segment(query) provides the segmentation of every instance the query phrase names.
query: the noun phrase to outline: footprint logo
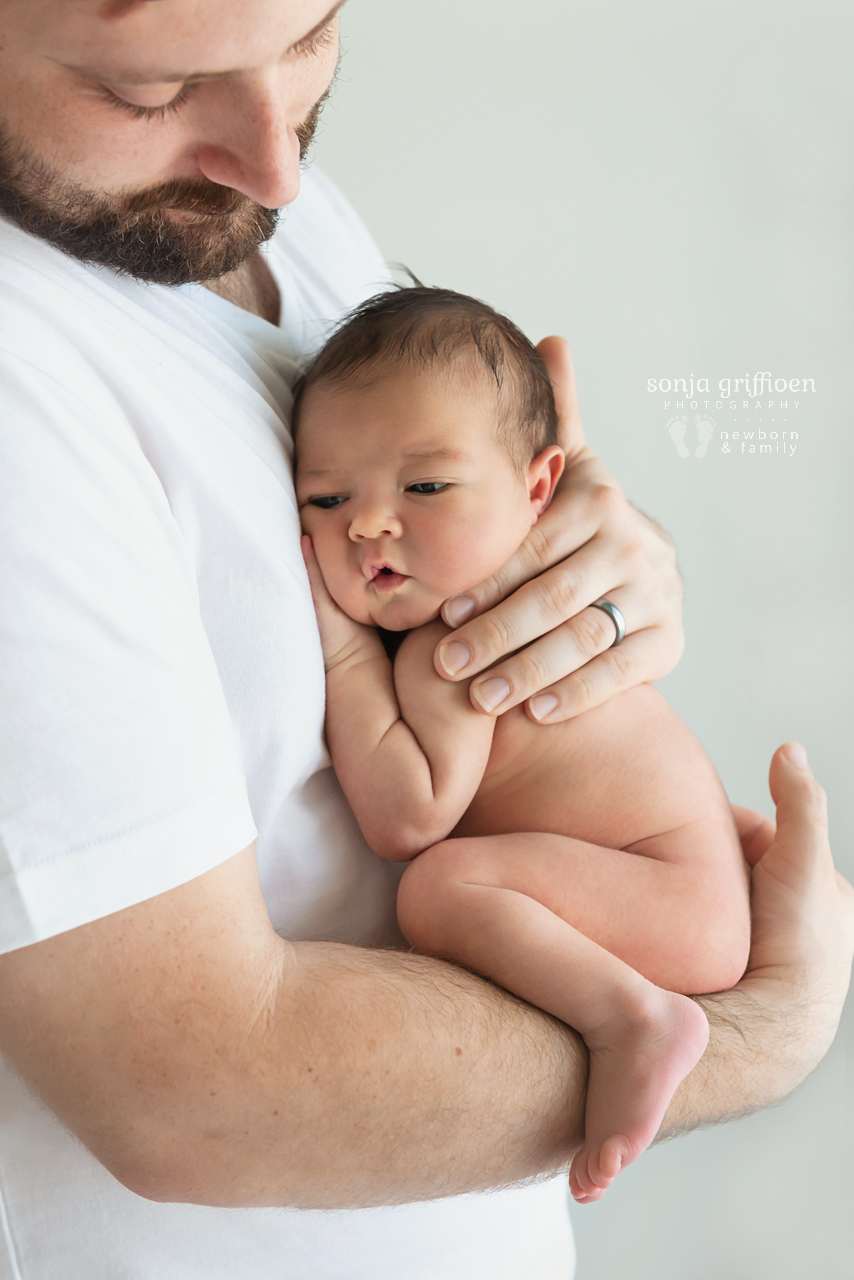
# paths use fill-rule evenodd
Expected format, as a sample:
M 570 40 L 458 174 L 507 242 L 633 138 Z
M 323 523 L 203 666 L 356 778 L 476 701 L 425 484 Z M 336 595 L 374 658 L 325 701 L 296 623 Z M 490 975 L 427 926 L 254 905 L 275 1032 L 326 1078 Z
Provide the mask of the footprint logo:
M 680 417 L 675 417 L 670 420 L 668 424 L 668 430 L 671 438 L 678 452 L 680 457 L 685 458 L 689 457 L 689 451 L 684 442 L 687 426 L 687 420 L 685 414 Z
M 708 446 L 714 435 L 715 425 L 714 420 L 699 414 L 694 416 L 698 442 L 693 455 L 698 458 L 703 458 L 706 454 Z M 690 454 L 689 448 L 685 442 L 687 427 L 687 415 L 682 415 L 670 419 L 668 423 L 668 431 L 678 453 L 681 458 L 688 458 Z
M 695 453 L 696 458 L 701 458 L 705 456 L 708 445 L 714 434 L 714 422 L 711 420 L 700 415 L 695 416 L 698 439 L 698 443 Z

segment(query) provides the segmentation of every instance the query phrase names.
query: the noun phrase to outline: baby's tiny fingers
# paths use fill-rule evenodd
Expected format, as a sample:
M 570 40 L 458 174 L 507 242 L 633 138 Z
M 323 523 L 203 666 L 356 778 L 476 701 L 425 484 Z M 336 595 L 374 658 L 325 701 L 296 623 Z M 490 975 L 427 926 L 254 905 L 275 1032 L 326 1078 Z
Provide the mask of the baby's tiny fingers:
M 330 607 L 337 608 L 328 591 L 309 535 L 303 535 L 300 540 L 300 547 L 306 567 L 312 594 L 316 607 Z

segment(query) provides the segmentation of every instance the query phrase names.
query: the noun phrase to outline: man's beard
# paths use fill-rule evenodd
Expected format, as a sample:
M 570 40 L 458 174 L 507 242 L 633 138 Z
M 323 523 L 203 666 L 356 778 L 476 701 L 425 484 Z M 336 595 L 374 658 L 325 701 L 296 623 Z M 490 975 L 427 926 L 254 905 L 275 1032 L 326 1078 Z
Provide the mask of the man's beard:
M 268 209 L 234 189 L 209 182 L 177 179 L 128 196 L 108 196 L 86 190 L 67 180 L 7 133 L 0 123 L 0 212 L 26 230 L 83 262 L 100 265 L 147 282 L 175 285 L 212 280 L 236 269 L 274 234 L 279 210 Z M 328 90 L 296 129 L 302 161 L 307 155 Z

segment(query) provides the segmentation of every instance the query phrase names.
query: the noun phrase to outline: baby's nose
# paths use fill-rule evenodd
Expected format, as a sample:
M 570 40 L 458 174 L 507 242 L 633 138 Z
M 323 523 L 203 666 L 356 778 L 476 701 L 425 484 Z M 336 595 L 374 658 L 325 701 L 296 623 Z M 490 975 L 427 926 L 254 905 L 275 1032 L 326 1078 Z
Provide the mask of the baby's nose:
M 402 533 L 402 526 L 397 516 L 385 509 L 379 507 L 371 509 L 366 508 L 359 511 L 352 520 L 349 531 L 349 536 L 354 542 L 358 542 L 386 537 L 399 538 Z

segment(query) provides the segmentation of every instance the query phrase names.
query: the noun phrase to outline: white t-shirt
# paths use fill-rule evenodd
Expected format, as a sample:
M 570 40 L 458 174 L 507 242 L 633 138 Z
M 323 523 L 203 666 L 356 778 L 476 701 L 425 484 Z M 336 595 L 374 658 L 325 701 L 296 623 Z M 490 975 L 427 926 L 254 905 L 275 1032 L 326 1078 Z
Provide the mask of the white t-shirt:
M 150 286 L 80 264 L 0 219 L 0 952 L 27 945 L 170 889 L 208 870 L 255 840 L 263 891 L 274 927 L 284 936 L 375 945 L 397 938 L 394 904 L 400 869 L 369 851 L 340 792 L 323 745 L 324 676 L 312 605 L 300 554 L 287 425 L 296 361 L 318 346 L 338 315 L 388 283 L 385 265 L 359 220 L 329 181 L 314 171 L 266 251 L 284 303 L 278 329 L 197 286 Z M 328 1280 L 522 1280 L 568 1280 L 573 1258 L 563 1183 L 380 1211 L 335 1212 L 217 1209 L 149 1203 L 121 1187 L 34 1097 L 12 1071 L 0 1062 L 0 1280 Z

